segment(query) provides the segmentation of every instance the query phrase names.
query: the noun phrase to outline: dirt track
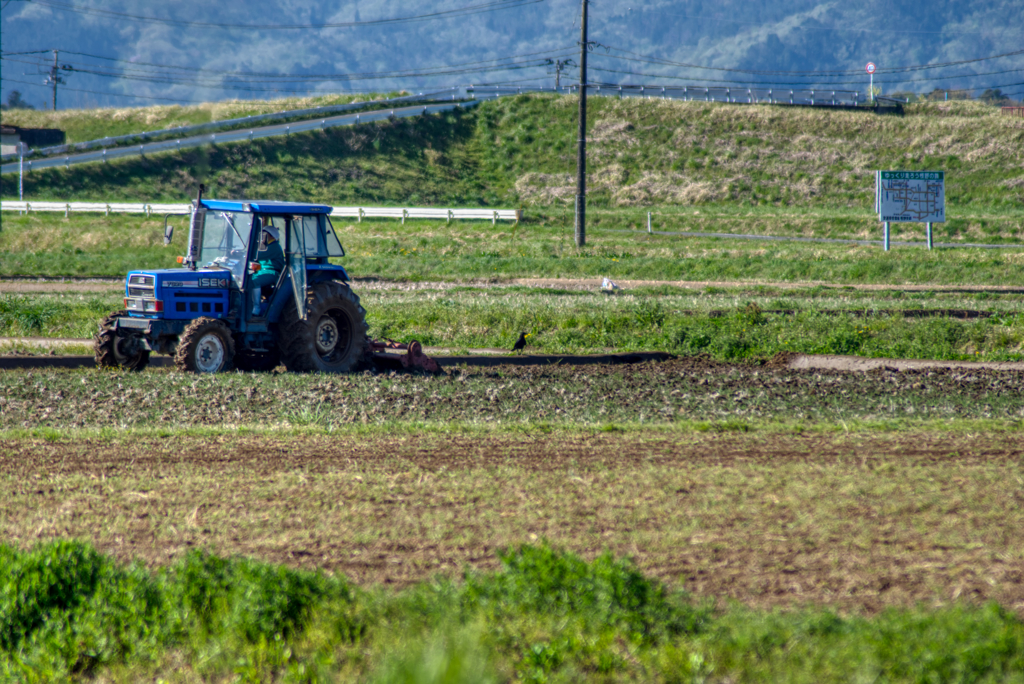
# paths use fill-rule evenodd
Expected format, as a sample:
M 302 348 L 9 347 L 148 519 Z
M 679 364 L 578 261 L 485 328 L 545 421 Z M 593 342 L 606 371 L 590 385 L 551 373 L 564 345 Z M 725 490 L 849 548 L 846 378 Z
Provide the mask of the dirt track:
M 790 354 L 781 356 L 771 364 L 775 367 L 784 367 L 795 370 L 833 370 L 844 371 L 958 369 L 967 370 L 1024 371 L 1024 361 L 1004 362 L 983 362 L 859 357 L 855 356 Z M 491 349 L 471 349 L 464 355 L 451 356 L 452 350 L 439 348 L 424 348 L 424 352 L 436 359 L 441 366 L 550 365 L 589 365 L 603 363 L 631 363 L 667 360 L 671 355 L 654 352 L 638 354 L 576 355 L 534 355 L 512 356 L 507 350 Z M 25 338 L 0 338 L 0 371 L 21 368 L 90 368 L 95 365 L 92 356 L 68 356 L 59 354 L 59 348 L 70 345 L 91 346 L 91 339 Z M 4 349 L 15 345 L 31 345 L 54 350 L 49 355 L 26 355 L 3 356 Z M 153 368 L 173 365 L 171 357 L 156 356 L 150 362 Z

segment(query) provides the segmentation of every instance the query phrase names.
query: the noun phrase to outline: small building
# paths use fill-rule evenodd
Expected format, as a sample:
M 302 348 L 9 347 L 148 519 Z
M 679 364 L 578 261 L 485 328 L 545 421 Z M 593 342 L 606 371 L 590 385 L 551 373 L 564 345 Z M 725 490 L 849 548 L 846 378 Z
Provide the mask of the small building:
M 64 144 L 66 139 L 66 133 L 60 129 L 26 128 L 5 125 L 0 128 L 0 154 L 8 154 L 17 153 L 18 142 L 23 142 L 30 148 L 44 147 Z

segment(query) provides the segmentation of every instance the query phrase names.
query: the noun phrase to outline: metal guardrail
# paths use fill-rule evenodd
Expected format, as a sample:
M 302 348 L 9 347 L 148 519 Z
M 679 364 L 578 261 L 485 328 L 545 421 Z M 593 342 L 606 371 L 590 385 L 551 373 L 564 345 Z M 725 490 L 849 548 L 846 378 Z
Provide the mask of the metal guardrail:
M 173 151 L 210 144 L 250 141 L 261 138 L 324 129 L 333 127 L 438 113 L 479 104 L 479 100 L 445 104 L 417 105 L 401 108 L 384 109 L 299 122 L 225 132 L 116 148 L 61 157 L 24 161 L 24 172 L 60 166 L 67 168 L 73 165 L 91 162 L 104 162 L 113 159 L 167 151 Z M 13 173 L 19 171 L 19 161 L 0 166 L 0 173 Z
M 419 101 L 439 102 L 443 99 L 453 101 L 462 99 L 459 93 L 462 88 L 452 87 L 428 93 L 419 93 L 407 96 L 309 108 L 242 117 L 214 122 L 130 134 L 50 147 L 30 149 L 25 156 L 40 157 L 66 154 L 98 148 L 116 147 L 122 144 L 144 141 L 148 139 L 189 136 L 208 132 L 248 126 L 270 121 L 338 113 L 383 104 L 392 105 L 396 103 Z M 18 158 L 18 152 L 1 155 L 0 160 L 5 161 Z
M 409 219 L 444 219 L 448 222 L 455 220 L 490 220 L 493 224 L 499 221 L 519 221 L 522 215 L 520 210 L 508 209 L 488 209 L 484 208 L 464 209 L 411 207 L 407 208 L 393 207 L 332 207 L 331 217 L 357 218 L 361 222 L 363 218 L 384 218 Z M 0 211 L 35 212 L 64 212 L 66 217 L 73 213 L 120 213 L 170 215 L 187 215 L 191 213 L 192 204 L 71 202 L 19 201 L 0 201 Z
M 823 89 L 780 89 L 769 87 L 738 88 L 705 86 L 685 86 L 601 85 L 587 85 L 587 96 L 603 96 L 624 98 L 633 97 L 733 103 L 756 103 L 825 106 L 857 106 L 866 101 L 859 91 Z M 533 88 L 510 86 L 469 86 L 466 91 L 478 99 L 488 99 L 515 94 L 538 92 L 559 92 L 573 94 L 579 93 L 579 85 L 570 85 L 559 88 Z

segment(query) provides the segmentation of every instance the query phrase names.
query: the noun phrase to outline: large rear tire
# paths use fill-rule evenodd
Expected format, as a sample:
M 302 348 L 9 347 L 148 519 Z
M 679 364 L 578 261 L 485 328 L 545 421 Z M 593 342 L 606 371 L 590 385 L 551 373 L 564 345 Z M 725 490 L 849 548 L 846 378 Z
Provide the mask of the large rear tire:
M 182 372 L 205 373 L 229 372 L 233 367 L 235 352 L 234 342 L 229 328 L 222 321 L 207 317 L 200 317 L 189 324 L 180 336 L 175 355 L 175 364 Z
M 358 296 L 345 284 L 334 281 L 327 281 L 308 287 L 306 300 L 307 316 L 304 320 L 299 318 L 297 308 L 293 305 L 286 307 L 278 327 L 278 339 L 282 362 L 290 372 L 312 372 L 341 373 L 355 371 L 364 363 L 368 326 L 365 320 L 365 311 L 360 304 Z
M 121 317 L 128 317 L 128 310 L 120 310 L 107 315 L 99 324 L 99 329 L 94 338 L 94 349 L 96 365 L 101 368 L 116 368 L 120 367 L 135 371 L 141 371 L 148 365 L 150 357 L 150 351 L 142 348 L 135 336 L 120 335 L 116 327 L 116 320 Z

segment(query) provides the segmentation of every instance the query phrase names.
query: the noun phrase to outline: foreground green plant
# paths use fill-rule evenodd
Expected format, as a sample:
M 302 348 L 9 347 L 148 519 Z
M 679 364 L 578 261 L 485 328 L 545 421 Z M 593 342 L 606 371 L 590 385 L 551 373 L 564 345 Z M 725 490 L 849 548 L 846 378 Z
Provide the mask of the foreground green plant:
M 26 681 L 95 677 L 121 682 L 185 671 L 204 679 L 234 675 L 243 681 L 315 681 L 369 679 L 382 682 L 547 681 L 597 677 L 624 680 L 692 681 L 723 677 L 735 681 L 858 681 L 865 677 L 896 682 L 1019 682 L 1024 668 L 1024 622 L 996 605 L 890 610 L 871 617 L 842 617 L 827 611 L 759 612 L 737 607 L 717 611 L 642 575 L 627 561 L 601 556 L 591 562 L 546 546 L 523 546 L 503 553 L 500 572 L 466 574 L 461 582 L 429 581 L 400 592 L 353 589 L 344 579 L 193 551 L 175 565 L 149 572 L 137 564 L 123 568 L 82 542 L 56 541 L 25 551 L 0 545 L 0 675 Z

